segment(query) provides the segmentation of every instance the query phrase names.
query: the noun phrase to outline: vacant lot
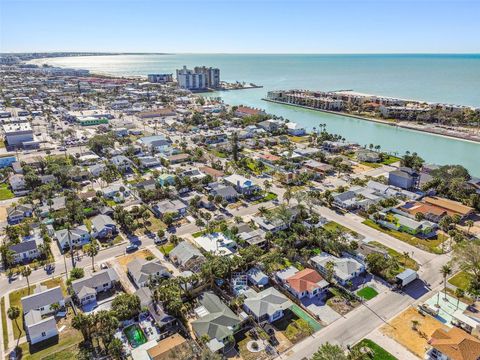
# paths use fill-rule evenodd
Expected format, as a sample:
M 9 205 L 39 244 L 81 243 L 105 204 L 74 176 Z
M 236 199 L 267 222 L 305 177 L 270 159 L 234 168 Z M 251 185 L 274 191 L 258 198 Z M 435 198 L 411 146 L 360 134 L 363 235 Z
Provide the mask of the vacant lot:
M 127 267 L 128 263 L 129 263 L 135 259 L 144 258 L 142 259 L 152 258 L 150 257 L 155 258 L 151 251 L 147 249 L 143 249 L 130 254 L 127 254 L 121 257 L 120 257 L 116 260 L 120 266 L 121 266 L 124 271 L 127 271 Z
M 415 308 L 409 308 L 381 328 L 382 332 L 396 341 L 421 358 L 423 358 L 426 350 L 429 346 L 428 341 L 435 330 L 445 327 L 441 322 L 429 316 L 422 316 Z M 416 331 L 414 328 L 414 321 L 417 322 Z

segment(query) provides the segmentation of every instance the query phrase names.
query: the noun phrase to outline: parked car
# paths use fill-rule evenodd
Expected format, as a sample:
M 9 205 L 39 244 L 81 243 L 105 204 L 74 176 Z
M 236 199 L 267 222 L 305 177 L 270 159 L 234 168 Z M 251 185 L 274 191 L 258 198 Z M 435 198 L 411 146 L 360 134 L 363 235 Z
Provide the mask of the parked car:
M 167 239 L 165 236 L 161 237 L 155 236 L 154 241 L 155 244 L 157 245 L 161 245 L 167 243 L 168 240 Z
M 139 249 L 137 248 L 139 248 L 137 244 L 130 243 L 126 248 L 126 252 L 133 252 L 135 251 Z
M 100 267 L 103 271 L 103 269 L 107 269 L 108 268 L 108 264 L 104 263 L 101 263 Z

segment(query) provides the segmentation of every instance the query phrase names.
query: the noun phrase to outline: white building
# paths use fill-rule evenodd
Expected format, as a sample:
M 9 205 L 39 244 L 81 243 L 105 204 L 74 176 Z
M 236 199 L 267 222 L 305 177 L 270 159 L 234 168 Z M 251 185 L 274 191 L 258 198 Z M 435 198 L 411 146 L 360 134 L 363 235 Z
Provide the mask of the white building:
M 195 73 L 195 70 L 187 69 L 185 65 L 182 69 L 176 71 L 177 81 L 180 88 L 191 90 L 198 90 L 207 88 L 207 77 L 205 73 Z
M 11 123 L 3 125 L 3 130 L 5 135 L 5 139 L 9 147 L 31 147 L 35 143 L 34 138 L 33 131 L 29 122 L 23 122 L 21 123 Z
M 148 74 L 148 81 L 152 83 L 165 83 L 172 82 L 173 80 L 173 75 L 171 74 Z

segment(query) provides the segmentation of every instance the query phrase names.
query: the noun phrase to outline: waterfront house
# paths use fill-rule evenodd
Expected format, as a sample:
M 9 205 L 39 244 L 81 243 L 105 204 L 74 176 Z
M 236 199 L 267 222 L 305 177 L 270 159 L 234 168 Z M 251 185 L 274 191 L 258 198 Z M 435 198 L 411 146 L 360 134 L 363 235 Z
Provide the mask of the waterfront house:
M 71 285 L 77 301 L 82 306 L 89 303 L 96 303 L 98 293 L 107 291 L 113 288 L 119 280 L 118 276 L 114 269 L 110 268 L 108 269 L 98 271 L 89 276 L 73 281 Z
M 219 297 L 212 292 L 204 292 L 199 299 L 199 306 L 194 310 L 198 318 L 191 323 L 193 331 L 198 339 L 206 337 L 211 340 L 206 344 L 211 350 L 215 352 L 222 349 L 230 336 L 234 335 L 238 331 L 240 330 L 241 321 L 237 315 L 226 305 L 222 301 Z
M 324 252 L 319 255 L 315 256 L 310 259 L 310 263 L 324 276 L 328 276 L 327 263 L 332 262 L 334 265 L 333 269 L 334 273 L 333 278 L 341 284 L 346 285 L 350 281 L 364 272 L 365 272 L 365 266 L 358 261 L 354 259 L 349 257 L 345 257 L 339 258 Z
M 266 114 L 265 111 L 261 110 L 262 109 L 253 108 L 245 106 L 238 106 L 234 113 L 235 116 L 238 117 L 242 118 L 248 116 L 264 115 Z
M 302 270 L 289 277 L 285 281 L 285 286 L 293 295 L 299 299 L 301 299 L 305 297 L 312 298 L 318 295 L 325 289 L 329 286 L 329 283 L 316 271 L 312 269 L 306 268 Z
M 266 322 L 271 323 L 283 317 L 284 311 L 290 308 L 294 304 L 287 297 L 274 288 L 270 287 L 258 293 L 250 289 L 245 292 L 246 298 L 245 298 L 243 307 L 246 312 L 254 317 L 255 321 L 260 324 Z
M 402 167 L 396 170 L 389 172 L 388 184 L 404 189 L 410 189 L 418 187 L 419 180 L 420 176 L 416 171 L 410 168 Z
M 305 128 L 294 122 L 288 122 L 286 123 L 287 131 L 290 135 L 297 136 L 303 136 L 307 133 L 306 132 Z
M 380 155 L 378 152 L 363 148 L 356 151 L 356 157 L 358 161 L 365 162 L 375 163 L 380 161 Z
M 161 278 L 170 278 L 171 275 L 165 266 L 162 265 L 159 260 L 153 260 L 149 261 L 139 258 L 137 258 L 128 263 L 127 268 L 127 272 L 130 277 L 138 288 L 148 286 L 149 282 Z

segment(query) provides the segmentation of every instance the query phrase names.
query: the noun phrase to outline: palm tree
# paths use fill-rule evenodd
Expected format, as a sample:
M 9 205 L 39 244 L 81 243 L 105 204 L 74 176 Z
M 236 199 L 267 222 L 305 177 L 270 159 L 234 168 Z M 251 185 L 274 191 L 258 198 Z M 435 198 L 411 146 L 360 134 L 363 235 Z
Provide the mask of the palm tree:
M 412 329 L 415 331 L 417 331 L 418 327 L 420 323 L 418 320 L 413 320 L 411 321 L 412 327 Z
M 29 277 L 30 276 L 32 271 L 30 267 L 28 266 L 26 266 L 21 269 L 21 275 L 26 278 L 28 290 L 29 295 L 30 294 L 30 290 Z
M 53 303 L 50 307 L 52 311 L 56 314 L 60 309 L 61 307 L 59 303 L 57 302 L 55 303 Z
M 121 340 L 117 338 L 114 338 L 108 345 L 107 347 L 108 353 L 113 359 L 118 360 L 122 359 L 123 357 L 123 344 Z
M 15 322 L 16 325 L 20 335 L 22 334 L 22 331 L 20 327 L 19 326 L 17 319 L 19 318 L 20 314 L 20 309 L 17 307 L 10 307 L 7 311 L 7 315 L 10 320 Z M 19 336 L 17 341 L 17 345 L 18 347 L 18 342 L 20 338 L 20 336 Z
M 291 199 L 293 195 L 291 187 L 288 186 L 284 194 L 283 195 L 283 201 L 284 201 L 288 204 L 289 204 Z
M 465 224 L 467 227 L 467 234 L 470 235 L 471 226 L 472 228 L 474 224 L 474 221 L 472 220 L 467 220 L 465 223 Z
M 77 330 L 81 332 L 85 341 L 89 341 L 90 339 L 90 320 L 88 316 L 80 312 L 72 319 L 72 327 Z
M 458 287 L 455 291 L 455 295 L 457 299 L 457 310 L 459 306 L 460 299 L 463 298 L 465 293 L 463 289 L 459 288 Z
M 71 240 L 71 226 L 69 222 L 68 221 L 65 225 L 67 231 L 68 241 L 70 249 L 70 253 L 72 262 L 72 268 L 75 268 L 76 266 L 74 255 L 74 249 L 73 244 Z
M 95 239 L 92 239 L 90 243 L 85 245 L 84 244 L 83 250 L 92 260 L 92 264 L 93 272 L 95 272 L 94 259 L 94 258 L 98 253 L 99 252 L 97 242 Z
M 446 265 L 443 265 L 440 271 L 441 275 L 442 274 L 444 281 L 444 292 L 446 298 L 446 287 L 447 278 L 452 272 L 451 266 L 448 264 L 444 264 Z

